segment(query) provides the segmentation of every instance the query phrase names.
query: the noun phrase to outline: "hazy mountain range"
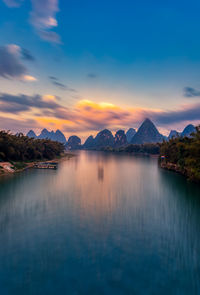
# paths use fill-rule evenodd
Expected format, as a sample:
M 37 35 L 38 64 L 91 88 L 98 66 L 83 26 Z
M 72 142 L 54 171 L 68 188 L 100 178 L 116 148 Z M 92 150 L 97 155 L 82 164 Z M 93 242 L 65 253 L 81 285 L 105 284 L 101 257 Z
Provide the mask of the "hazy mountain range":
M 106 129 L 102 130 L 94 137 L 92 135 L 87 138 L 83 145 L 81 145 L 81 140 L 77 135 L 70 136 L 68 141 L 62 132 L 58 129 L 56 132 L 45 129 L 42 130 L 38 137 L 32 129 L 27 134 L 28 137 L 42 139 L 48 139 L 60 142 L 66 145 L 66 149 L 81 149 L 79 148 L 88 149 L 100 149 L 108 146 L 113 147 L 117 147 L 124 146 L 128 144 L 133 144 L 156 143 L 160 142 L 179 136 L 190 136 L 192 132 L 195 132 L 195 127 L 191 124 L 186 126 L 184 130 L 180 133 L 172 129 L 168 137 L 163 136 L 158 130 L 151 120 L 147 118 L 144 121 L 137 131 L 131 127 L 125 134 L 125 130 L 118 130 L 114 136 L 110 130 Z
M 66 144 L 67 141 L 64 135 L 60 130 L 56 130 L 56 132 L 52 131 L 49 132 L 47 129 L 43 129 L 38 137 L 33 130 L 30 130 L 27 134 L 28 137 L 32 138 L 45 139 L 49 139 L 51 140 L 60 142 Z

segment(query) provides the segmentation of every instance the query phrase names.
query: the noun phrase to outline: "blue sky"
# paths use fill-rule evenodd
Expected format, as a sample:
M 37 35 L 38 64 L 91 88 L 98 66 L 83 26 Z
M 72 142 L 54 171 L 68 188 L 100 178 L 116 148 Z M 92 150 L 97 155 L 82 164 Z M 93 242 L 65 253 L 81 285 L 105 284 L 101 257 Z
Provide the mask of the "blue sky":
M 84 137 L 86 134 L 95 133 L 100 128 L 107 127 L 114 131 L 118 128 L 138 127 L 144 116 L 150 116 L 164 133 L 176 128 L 180 130 L 189 122 L 198 124 L 200 120 L 200 97 L 199 93 L 200 85 L 200 20 L 199 15 L 200 1 L 126 1 L 103 0 L 99 1 L 37 0 L 0 0 L 0 55 L 0 117 L 5 119 L 0 128 L 13 130 L 14 133 L 17 128 L 24 132 L 31 127 L 38 131 L 43 127 L 54 129 L 59 128 L 63 130 L 67 136 L 73 133 L 77 133 Z M 15 96 L 20 100 L 22 95 L 26 95 L 28 100 L 38 94 L 42 100 L 52 96 L 59 106 L 59 110 L 67 113 L 65 118 L 56 115 L 55 109 L 46 108 L 42 109 L 36 105 L 20 111 L 20 107 L 10 109 L 6 106 L 8 94 Z M 9 73 L 9 64 L 2 64 L 1 59 L 7 52 L 16 58 L 13 63 L 17 62 L 25 68 L 17 74 Z M 113 121 L 113 116 L 109 117 L 112 104 L 112 113 L 123 114 L 127 111 L 127 116 L 123 116 Z M 169 118 L 169 124 L 159 118 L 168 114 L 170 118 L 174 114 L 173 122 Z M 29 53 L 32 58 L 23 57 L 23 50 Z M 84 113 L 89 104 L 90 112 Z M 177 112 L 185 115 L 176 117 Z M 86 117 L 93 117 L 92 123 Z M 16 106 L 16 101 L 8 101 Z M 195 109 L 194 118 L 190 114 Z M 188 94 L 188 89 L 194 90 Z M 105 117 L 100 113 L 106 113 Z

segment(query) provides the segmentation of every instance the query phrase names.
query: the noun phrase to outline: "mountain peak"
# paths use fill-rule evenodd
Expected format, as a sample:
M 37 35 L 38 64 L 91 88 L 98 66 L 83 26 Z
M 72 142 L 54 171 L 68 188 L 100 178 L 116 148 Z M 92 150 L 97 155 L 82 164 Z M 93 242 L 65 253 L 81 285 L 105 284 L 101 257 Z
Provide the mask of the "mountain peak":
M 186 126 L 181 134 L 183 136 L 188 136 L 188 138 L 191 134 L 192 133 L 196 132 L 196 129 L 194 125 L 190 124 Z
M 88 149 L 92 149 L 94 146 L 94 138 L 91 134 L 85 141 L 84 146 L 83 144 L 83 148 Z
M 175 138 L 179 136 L 179 133 L 175 130 L 171 130 L 169 134 L 168 139 L 170 139 Z
M 66 139 L 63 133 L 59 130 L 55 131 L 57 132 L 51 131 L 49 132 L 45 127 L 41 132 L 39 136 L 37 137 L 40 139 L 49 139 L 53 141 L 57 141 L 65 144 L 66 143 Z
M 164 138 L 163 135 L 160 134 L 157 129 L 153 122 L 148 118 L 147 117 L 139 128 L 137 132 L 134 136 L 131 141 L 131 143 L 136 144 L 153 143 L 162 142 L 163 138 Z
M 127 132 L 126 131 L 127 142 L 130 143 L 133 137 L 136 133 L 136 130 L 133 128 L 129 128 Z
M 153 123 L 149 118 L 145 118 L 143 122 L 143 125 L 145 123 L 149 123 L 153 124 Z
M 119 147 L 127 144 L 127 138 L 125 133 L 124 130 L 118 130 L 115 135 L 114 142 L 115 140 L 115 146 Z
M 31 130 L 27 133 L 26 137 L 27 136 L 30 138 L 37 138 L 37 137 L 34 131 L 32 130 Z
M 69 137 L 67 145 L 66 145 L 69 150 L 73 150 L 80 149 L 81 147 L 81 140 L 78 136 L 74 135 L 73 135 Z
M 105 130 L 100 131 L 96 136 L 94 140 L 95 145 L 98 149 L 99 148 L 107 146 L 113 146 L 114 144 L 114 139 L 113 135 L 111 131 L 107 129 L 103 129 Z

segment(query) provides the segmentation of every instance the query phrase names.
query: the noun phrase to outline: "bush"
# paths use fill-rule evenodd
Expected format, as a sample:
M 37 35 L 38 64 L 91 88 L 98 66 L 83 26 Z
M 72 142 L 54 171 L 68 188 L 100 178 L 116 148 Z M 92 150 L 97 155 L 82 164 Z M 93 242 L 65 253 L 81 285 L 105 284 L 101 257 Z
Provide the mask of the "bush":
M 184 137 L 172 138 L 171 140 L 163 142 L 160 149 L 160 154 L 165 156 L 165 160 L 163 161 L 167 164 L 168 163 L 177 164 L 181 171 L 187 171 L 187 174 L 190 179 L 196 180 L 200 181 L 200 126 L 196 128 L 196 133 L 193 133 L 191 137 Z
M 36 139 L 27 137 L 22 134 L 14 135 L 8 132 L 0 131 L 0 157 L 1 161 L 17 161 L 21 162 L 26 161 L 30 161 L 44 159 L 50 160 L 61 155 L 64 151 L 64 144 L 46 139 Z

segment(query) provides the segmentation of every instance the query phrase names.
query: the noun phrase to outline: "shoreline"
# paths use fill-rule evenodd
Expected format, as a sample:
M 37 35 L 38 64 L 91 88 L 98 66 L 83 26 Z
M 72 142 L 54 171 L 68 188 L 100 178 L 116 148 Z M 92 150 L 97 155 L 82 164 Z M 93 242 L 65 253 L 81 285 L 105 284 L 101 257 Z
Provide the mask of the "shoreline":
M 160 162 L 160 167 L 163 169 L 177 173 L 183 176 L 188 180 L 194 183 L 200 184 L 200 179 L 196 177 L 195 176 L 190 169 L 184 168 L 186 167 L 182 168 L 179 165 L 168 162 L 169 163 L 164 162 Z
M 3 176 L 11 175 L 15 174 L 31 169 L 33 169 L 35 165 L 36 164 L 44 162 L 48 163 L 50 162 L 54 162 L 58 163 L 62 161 L 63 159 L 67 159 L 68 160 L 74 156 L 76 156 L 72 153 L 65 152 L 64 154 L 58 157 L 54 158 L 50 160 L 48 159 L 47 161 L 46 159 L 36 160 L 28 162 L 22 162 L 18 161 L 14 162 L 15 161 L 7 162 L 0 162 L 0 177 Z M 19 168 L 17 168 L 17 166 L 22 166 Z

